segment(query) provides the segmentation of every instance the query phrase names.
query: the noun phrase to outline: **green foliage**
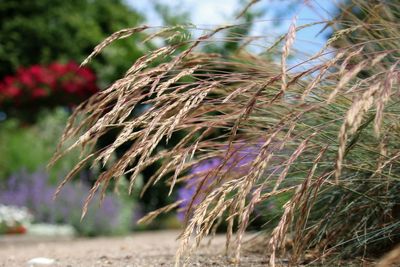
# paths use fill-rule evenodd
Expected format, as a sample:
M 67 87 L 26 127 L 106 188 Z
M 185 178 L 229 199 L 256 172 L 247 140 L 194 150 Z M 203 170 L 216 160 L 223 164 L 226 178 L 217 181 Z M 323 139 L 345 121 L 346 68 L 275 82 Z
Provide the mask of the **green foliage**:
M 163 21 L 164 25 L 171 26 L 173 26 L 185 24 L 189 21 L 189 14 L 187 11 L 174 9 L 169 6 L 163 4 L 159 2 L 156 2 L 154 6 L 156 12 L 159 14 Z
M 81 220 L 81 216 L 82 212 L 81 208 L 82 202 L 80 202 L 80 205 L 74 208 L 70 217 L 71 223 L 77 230 L 80 235 L 87 236 L 112 235 L 121 235 L 129 233 L 133 227 L 133 213 L 135 213 L 137 208 L 136 202 L 124 191 L 119 191 L 122 193 L 117 195 L 111 193 L 107 193 L 106 196 L 108 203 L 103 202 L 100 206 L 98 203 L 93 203 L 90 210 L 84 220 Z M 121 178 L 116 186 L 119 189 L 124 189 L 126 186 L 126 181 Z M 116 218 L 103 218 L 107 215 L 116 216 Z M 83 195 L 87 194 L 87 190 L 81 194 Z M 115 221 L 111 227 L 111 221 Z M 100 200 L 97 197 L 97 202 Z
M 97 43 L 112 33 L 123 28 L 133 27 L 143 23 L 143 16 L 130 9 L 120 0 L 73 0 L 69 1 L 57 0 L 18 0 L 16 1 L 0 1 L 0 77 L 13 73 L 19 66 L 28 66 L 34 64 L 45 64 L 57 60 L 73 60 L 80 62 L 89 54 Z M 122 40 L 106 50 L 106 51 L 92 66 L 99 75 L 104 84 L 117 77 L 137 58 L 142 54 L 144 47 L 140 46 L 137 41 L 127 40 Z
M 334 32 L 337 32 L 341 30 L 351 30 L 343 38 L 339 38 L 334 43 L 335 48 L 341 48 L 359 43 L 363 40 L 373 39 L 379 36 L 389 38 L 395 34 L 396 30 L 389 27 L 382 27 L 377 31 L 368 29 L 353 31 L 350 29 L 358 24 L 365 23 L 376 23 L 385 18 L 386 23 L 392 23 L 398 21 L 400 18 L 400 11 L 399 0 L 388 0 L 383 3 L 379 0 L 359 1 L 344 0 L 337 10 L 337 14 L 333 24 Z M 388 40 L 384 43 L 373 42 L 365 44 L 366 49 L 371 52 L 385 49 L 384 45 L 392 42 Z M 355 23 L 347 23 L 352 20 Z
M 48 162 L 61 135 L 64 126 L 69 115 L 67 111 L 60 107 L 52 112 L 43 112 L 37 124 L 33 126 L 21 126 L 18 120 L 10 119 L 0 123 L 0 179 L 5 178 L 13 173 L 22 169 L 32 172 L 44 167 Z M 73 166 L 74 158 L 79 155 L 75 153 L 72 157 L 68 156 L 51 169 L 50 175 L 53 182 L 59 176 L 64 174 Z

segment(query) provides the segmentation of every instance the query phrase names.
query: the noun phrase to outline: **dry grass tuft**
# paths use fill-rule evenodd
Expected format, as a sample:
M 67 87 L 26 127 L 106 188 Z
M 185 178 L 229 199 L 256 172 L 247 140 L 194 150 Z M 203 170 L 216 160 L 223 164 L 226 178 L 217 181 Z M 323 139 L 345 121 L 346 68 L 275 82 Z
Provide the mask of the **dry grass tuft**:
M 198 38 L 167 44 L 136 61 L 121 79 L 77 108 L 68 123 L 52 163 L 76 147 L 88 151 L 66 178 L 61 187 L 89 162 L 108 166 L 94 184 L 83 210 L 83 216 L 96 191 L 105 189 L 111 180 L 124 176 L 129 178 L 131 191 L 139 174 L 144 168 L 161 159 L 162 165 L 142 190 L 148 190 L 155 184 L 164 181 L 172 193 L 177 184 L 190 179 L 189 170 L 204 159 L 221 158 L 219 165 L 203 177 L 188 208 L 185 226 L 180 238 L 181 246 L 177 253 L 177 263 L 184 262 L 201 240 L 212 232 L 216 224 L 222 220 L 227 220 L 227 253 L 239 260 L 245 232 L 256 209 L 268 201 L 289 194 L 289 198 L 277 223 L 266 224 L 271 230 L 267 250 L 271 252 L 270 263 L 273 267 L 289 232 L 294 239 L 290 262 L 296 264 L 304 260 L 305 251 L 319 250 L 317 258 L 326 260 L 327 256 L 367 255 L 377 247 L 386 248 L 398 240 L 400 221 L 398 188 L 400 148 L 399 143 L 399 45 L 398 9 L 386 6 L 384 2 L 352 1 L 369 15 L 363 18 L 349 15 L 340 22 L 336 20 L 327 23 L 336 27 L 336 31 L 321 51 L 295 66 L 289 66 L 288 54 L 298 55 L 292 48 L 297 32 L 313 24 L 296 26 L 294 21 L 286 35 L 263 50 L 276 51 L 273 47 L 281 46 L 280 65 L 251 52 L 249 48 L 256 39 L 247 39 L 237 52 L 228 55 L 201 52 L 202 48 L 218 41 L 215 36 L 235 27 L 231 25 L 207 31 Z M 258 148 L 250 163 L 238 171 L 232 163 L 235 147 L 242 145 Z M 147 26 L 119 31 L 103 41 L 83 63 L 83 65 L 113 41 L 141 31 L 152 31 Z M 100 150 L 91 150 L 98 139 L 111 129 L 119 129 L 119 134 L 111 145 Z M 171 149 L 158 150 L 159 145 L 167 143 L 173 134 L 179 131 L 187 134 Z M 150 34 L 150 39 L 161 34 L 167 38 L 183 33 L 173 28 Z M 123 144 L 130 144 L 123 156 L 113 161 L 110 156 Z M 179 204 L 175 203 L 148 215 L 145 219 L 151 219 L 159 213 L 176 208 Z M 132 112 L 143 105 L 147 106 L 136 116 L 132 116 Z M 332 53 L 332 44 L 345 43 L 336 51 Z M 193 200 L 200 196 L 204 196 L 198 206 Z

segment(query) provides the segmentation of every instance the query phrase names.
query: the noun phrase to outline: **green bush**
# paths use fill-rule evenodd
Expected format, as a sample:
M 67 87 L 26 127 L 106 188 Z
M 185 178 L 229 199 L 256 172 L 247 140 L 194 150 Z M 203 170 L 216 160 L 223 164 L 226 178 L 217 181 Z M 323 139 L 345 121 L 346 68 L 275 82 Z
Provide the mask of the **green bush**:
M 32 172 L 36 171 L 40 168 L 45 167 L 55 150 L 55 147 L 61 135 L 64 126 L 67 120 L 69 113 L 64 108 L 58 108 L 50 112 L 43 111 L 37 124 L 32 126 L 22 126 L 19 121 L 15 119 L 9 119 L 0 123 L 0 179 L 5 178 L 13 173 L 22 169 Z M 52 168 L 50 172 L 51 180 L 54 181 L 61 175 L 63 175 L 73 166 L 74 158 L 79 155 L 75 153 L 75 157 L 67 157 Z
M 112 33 L 123 28 L 133 27 L 143 22 L 144 18 L 125 4 L 120 0 L 73 0 L 69 1 L 57 0 L 19 0 L 15 1 L 0 1 L 0 34 L 1 38 L 0 47 L 0 77 L 14 73 L 18 67 L 36 64 L 47 64 L 55 60 L 61 60 L 68 61 L 73 60 L 80 62 L 90 53 L 99 40 L 103 39 Z M 117 77 L 132 64 L 134 60 L 140 56 L 145 48 L 136 41 L 122 40 L 109 48 L 92 66 L 101 78 L 102 83 L 106 84 Z

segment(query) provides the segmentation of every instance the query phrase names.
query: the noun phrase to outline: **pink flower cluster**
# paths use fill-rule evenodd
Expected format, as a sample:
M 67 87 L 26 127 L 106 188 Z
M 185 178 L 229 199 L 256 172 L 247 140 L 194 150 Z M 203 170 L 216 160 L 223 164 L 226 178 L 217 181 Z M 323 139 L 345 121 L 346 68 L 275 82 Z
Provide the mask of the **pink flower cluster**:
M 72 105 L 80 102 L 99 90 L 96 84 L 96 77 L 92 70 L 85 67 L 81 67 L 73 61 L 66 64 L 56 62 L 46 66 L 42 65 L 34 65 L 27 68 L 21 67 L 14 76 L 6 76 L 0 83 L 0 105 L 9 105 L 13 106 L 34 105 L 45 103 L 47 102 L 52 105 Z

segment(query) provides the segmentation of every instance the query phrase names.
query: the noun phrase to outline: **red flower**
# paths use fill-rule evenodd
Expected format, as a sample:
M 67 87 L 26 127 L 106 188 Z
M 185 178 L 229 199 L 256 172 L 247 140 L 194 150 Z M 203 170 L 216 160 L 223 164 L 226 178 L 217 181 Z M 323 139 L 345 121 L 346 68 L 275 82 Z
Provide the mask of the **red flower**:
M 63 90 L 68 93 L 70 94 L 74 94 L 79 92 L 79 87 L 76 83 L 69 81 L 63 84 Z
M 78 70 L 77 74 L 81 76 L 88 82 L 93 82 L 97 79 L 96 78 L 94 74 L 90 69 L 82 67 Z
M 7 97 L 12 98 L 20 96 L 22 94 L 22 90 L 20 88 L 13 86 L 8 86 L 8 88 L 7 86 L 3 92 L 3 94 Z
M 34 65 L 30 67 L 28 71 L 30 72 L 32 76 L 36 78 L 36 79 L 41 77 L 42 74 L 43 76 L 43 68 L 39 65 Z
M 6 86 L 12 86 L 16 81 L 15 77 L 11 76 L 7 76 L 4 78 L 4 82 Z
M 75 72 L 79 69 L 79 65 L 76 63 L 72 61 L 71 61 L 66 64 L 66 68 L 68 71 Z
M 52 101 L 60 101 L 54 104 L 65 105 L 72 105 L 93 94 L 98 91 L 96 84 L 96 77 L 91 69 L 84 67 L 81 68 L 76 62 L 70 62 L 66 64 L 61 64 L 56 62 L 46 66 L 40 65 L 36 65 L 26 68 L 21 67 L 15 76 L 6 76 L 0 84 L 0 102 L 4 102 L 21 105 L 34 105 L 38 104 L 33 100 L 44 99 L 51 97 Z M 56 91 L 58 97 L 52 97 Z M 67 99 L 63 95 L 68 95 Z M 69 102 L 64 102 L 68 99 Z
M 36 82 L 34 78 L 29 72 L 25 71 L 19 70 L 19 76 L 18 78 L 21 83 L 27 87 L 32 87 L 36 86 Z
M 65 65 L 61 65 L 60 63 L 54 62 L 56 63 L 52 63 L 49 67 L 49 69 L 53 72 L 58 76 L 62 76 L 66 74 L 67 73 L 67 69 L 66 69 Z
M 38 77 L 38 81 L 43 84 L 49 86 L 50 88 L 54 88 L 56 86 L 57 80 L 57 76 L 52 73 L 52 72 L 47 69 L 45 69 L 40 77 Z
M 32 92 L 32 97 L 35 98 L 43 98 L 49 95 L 47 91 L 45 89 L 41 88 L 35 88 Z

